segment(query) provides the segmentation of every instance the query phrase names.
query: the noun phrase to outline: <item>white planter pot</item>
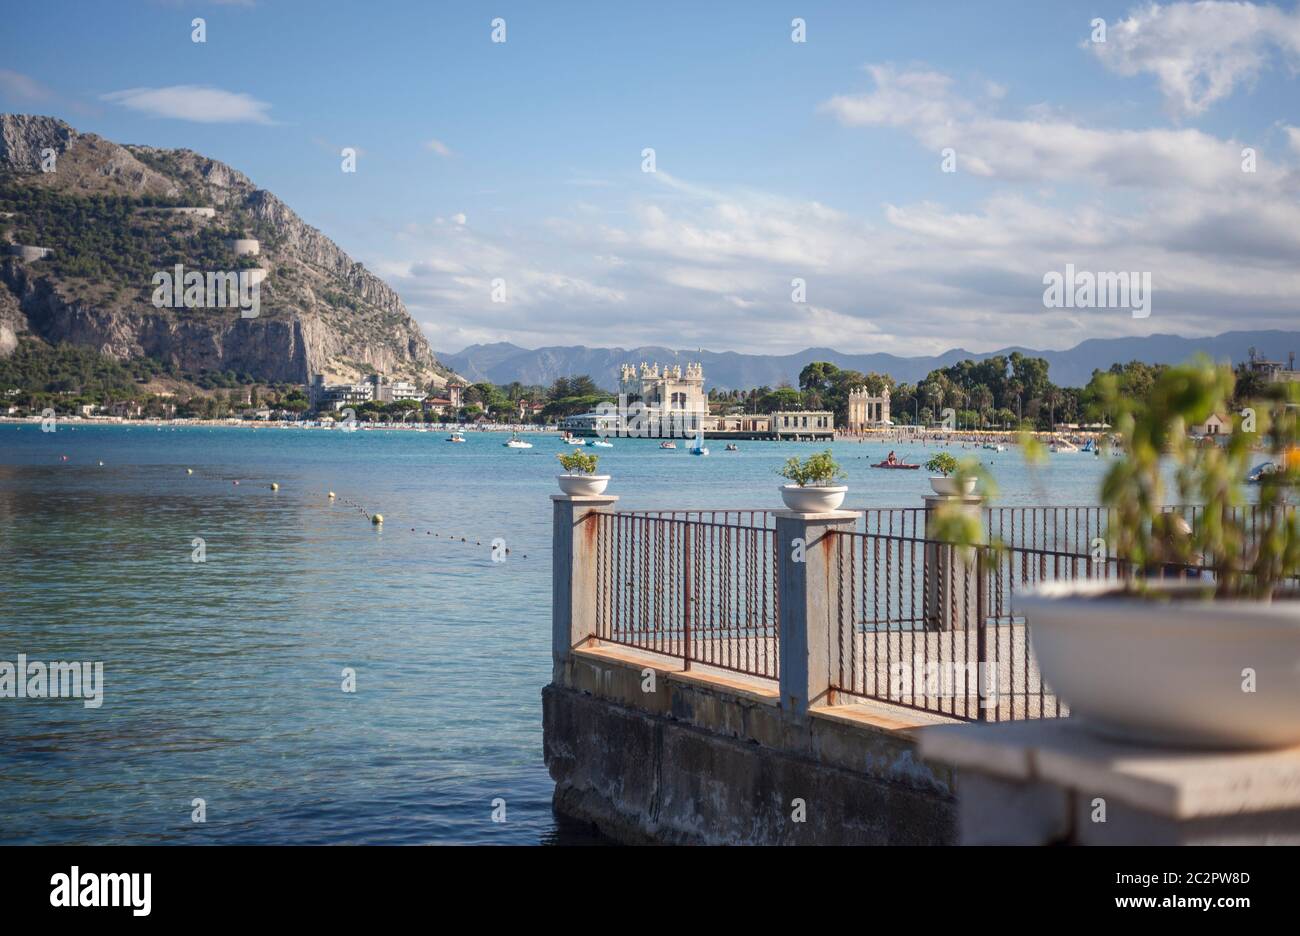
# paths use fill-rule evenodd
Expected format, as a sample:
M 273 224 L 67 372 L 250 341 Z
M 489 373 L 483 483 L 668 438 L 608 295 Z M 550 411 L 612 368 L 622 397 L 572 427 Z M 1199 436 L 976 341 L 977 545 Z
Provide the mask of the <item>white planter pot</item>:
M 557 476 L 557 480 L 563 493 L 572 496 L 592 496 L 602 494 L 605 490 L 611 475 L 575 475 L 563 474 Z
M 843 502 L 847 492 L 847 486 L 842 485 L 832 486 L 811 486 L 803 487 L 793 484 L 788 484 L 780 487 L 783 500 L 789 510 L 805 513 L 819 513 L 833 511 L 839 508 Z
M 1300 744 L 1300 600 L 1272 601 L 1177 599 L 1166 601 L 1114 595 L 1114 582 L 1047 584 L 1015 600 L 1016 610 L 1027 618 L 1033 649 L 1046 684 L 1069 704 L 1072 712 L 1099 733 L 1160 744 L 1217 748 L 1273 748 Z M 1247 669 L 1254 671 L 1255 691 L 1243 691 Z
M 933 491 L 939 495 L 969 495 L 973 493 L 977 480 L 973 477 L 959 478 L 955 477 L 931 476 L 929 481 Z

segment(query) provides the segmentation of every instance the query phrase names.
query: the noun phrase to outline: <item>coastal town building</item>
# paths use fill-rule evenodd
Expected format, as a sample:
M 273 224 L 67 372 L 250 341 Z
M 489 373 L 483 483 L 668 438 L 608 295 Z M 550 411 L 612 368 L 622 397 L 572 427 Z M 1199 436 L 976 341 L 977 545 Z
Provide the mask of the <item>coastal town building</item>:
M 834 419 L 832 411 L 822 410 L 820 411 L 780 411 L 770 414 L 770 430 L 777 438 L 788 437 L 833 437 L 834 427 Z
M 317 374 L 310 385 L 309 401 L 312 409 L 319 411 L 331 410 L 337 411 L 347 406 L 353 406 L 373 400 L 374 385 L 366 381 L 349 384 L 325 384 L 323 375 Z
M 887 386 L 880 395 L 873 395 L 864 387 L 851 389 L 848 398 L 847 429 L 851 432 L 860 432 L 866 429 L 893 426 L 890 416 L 890 392 Z
M 1193 436 L 1213 436 L 1230 434 L 1232 430 L 1232 421 L 1229 416 L 1217 413 L 1212 415 L 1203 423 L 1191 426 L 1190 431 Z
M 769 415 L 763 414 L 728 414 L 719 418 L 718 427 L 721 431 L 730 432 L 757 433 L 769 432 L 771 423 Z
M 372 400 L 385 403 L 407 400 L 421 400 L 425 395 L 414 383 L 402 380 L 387 382 L 382 374 L 371 374 L 364 380 L 372 386 Z
M 441 396 L 433 396 L 425 398 L 422 402 L 422 409 L 427 414 L 439 416 L 445 416 L 449 414 L 454 414 L 458 409 L 452 405 L 450 398 Z
M 1249 365 L 1252 371 L 1260 376 L 1268 383 L 1300 381 L 1300 371 L 1296 371 L 1295 362 L 1296 355 L 1294 351 L 1289 353 L 1287 363 L 1268 360 L 1257 354 L 1256 349 L 1252 347 L 1249 351 Z
M 358 383 L 338 384 L 325 384 L 323 375 L 316 374 L 309 386 L 309 402 L 313 410 L 339 410 L 346 406 L 353 406 L 372 401 L 386 403 L 407 400 L 421 401 L 426 395 L 413 382 L 402 380 L 387 382 L 382 374 L 371 374 Z M 448 400 L 449 406 L 454 409 L 459 407 Z

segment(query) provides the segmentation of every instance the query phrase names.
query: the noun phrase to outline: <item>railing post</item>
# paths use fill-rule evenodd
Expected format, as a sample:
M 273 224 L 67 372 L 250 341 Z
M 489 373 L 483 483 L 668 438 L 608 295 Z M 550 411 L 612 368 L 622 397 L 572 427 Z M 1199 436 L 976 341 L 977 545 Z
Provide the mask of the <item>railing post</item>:
M 984 530 L 983 511 L 984 498 L 978 495 L 927 495 L 923 497 L 925 505 L 925 557 L 927 591 L 924 604 L 926 611 L 926 629 L 931 630 L 963 630 L 974 625 L 983 608 L 972 611 L 961 598 L 967 593 L 968 579 L 976 573 L 963 561 L 963 551 L 955 548 L 943 549 L 931 542 L 936 539 L 934 528 L 936 511 L 942 506 L 953 505 L 963 512 L 973 513 Z
M 991 698 L 993 705 L 998 705 L 997 694 L 1000 689 L 1000 672 L 989 670 L 988 647 L 987 594 L 986 589 L 989 554 L 992 548 L 988 546 L 979 546 L 976 553 L 976 605 L 978 617 L 976 681 L 978 721 L 990 721 L 989 707 Z M 987 685 L 990 679 L 994 680 L 992 686 Z M 992 720 L 997 720 L 996 709 Z
M 833 575 L 836 558 L 835 531 L 854 532 L 858 516 L 856 512 L 839 510 L 822 513 L 803 513 L 783 509 L 776 512 L 776 528 L 774 540 L 778 569 L 777 579 L 779 618 L 779 681 L 782 706 L 797 716 L 803 717 L 811 705 L 829 702 L 832 680 L 838 672 L 839 639 L 831 609 L 836 606 Z
M 595 513 L 608 511 L 619 497 L 606 495 L 592 496 L 552 495 L 553 507 L 553 585 L 552 608 L 553 659 L 557 670 L 567 661 L 572 648 L 596 635 L 597 619 L 596 597 L 598 541 Z
M 693 550 L 692 539 L 699 528 L 697 524 L 685 523 L 683 527 L 683 574 L 684 586 L 683 595 L 684 599 L 683 618 L 683 670 L 690 670 L 691 656 L 691 634 L 694 614 L 698 604 L 694 596 L 695 581 L 693 573 Z

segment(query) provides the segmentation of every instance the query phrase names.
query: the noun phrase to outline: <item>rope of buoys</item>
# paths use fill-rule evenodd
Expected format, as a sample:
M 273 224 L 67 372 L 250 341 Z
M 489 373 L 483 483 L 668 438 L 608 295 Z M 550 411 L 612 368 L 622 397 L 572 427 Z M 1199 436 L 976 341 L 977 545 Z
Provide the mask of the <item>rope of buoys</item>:
M 374 526 L 378 527 L 383 525 L 385 521 L 384 514 L 376 512 L 372 513 L 367 507 L 346 497 L 340 497 L 333 491 L 324 491 L 324 495 L 331 503 L 339 502 L 353 509 L 360 515 L 369 518 Z M 432 530 L 426 529 L 424 535 L 447 540 L 451 542 L 469 543 L 468 537 L 464 536 L 450 535 L 445 536 Z M 420 529 L 410 526 L 409 531 L 414 534 L 418 534 Z M 509 556 L 513 555 L 510 548 L 506 547 L 504 551 L 505 555 Z M 483 541 L 479 538 L 474 541 L 474 545 L 481 546 Z M 527 554 L 522 554 L 520 558 L 527 559 Z
M 331 503 L 341 503 L 354 510 L 361 516 L 369 520 L 372 526 L 379 528 L 385 524 L 384 514 L 377 512 L 373 512 L 364 505 L 347 497 L 340 497 L 334 490 L 320 492 Z M 208 480 L 223 481 L 227 479 L 214 473 L 186 467 L 186 476 L 197 476 Z M 424 534 L 452 542 L 469 543 L 468 536 L 446 535 L 426 529 Z M 279 482 L 266 482 L 270 491 L 278 491 L 280 487 Z M 474 545 L 482 547 L 482 538 L 474 539 Z M 512 556 L 512 550 L 507 546 L 504 551 L 505 555 Z M 241 479 L 234 479 L 231 486 L 239 486 Z M 410 533 L 419 533 L 418 527 L 410 527 Z M 527 554 L 522 554 L 520 558 L 527 559 Z M 242 480 L 257 480 L 246 478 Z

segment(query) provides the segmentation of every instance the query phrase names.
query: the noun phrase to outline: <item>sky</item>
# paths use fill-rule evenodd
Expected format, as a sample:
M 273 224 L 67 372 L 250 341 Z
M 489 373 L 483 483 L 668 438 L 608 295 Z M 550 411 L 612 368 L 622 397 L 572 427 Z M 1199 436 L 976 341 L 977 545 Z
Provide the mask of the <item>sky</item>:
M 781 353 L 822 345 L 852 353 L 1070 347 L 1086 339 L 1161 333 L 1202 336 L 1238 329 L 1300 327 L 1300 12 L 1294 3 L 928 2 L 426 2 L 319 0 L 44 2 L 7 5 L 0 32 L 0 109 L 51 115 L 117 142 L 189 148 L 230 164 L 275 194 L 397 290 L 437 351 L 492 341 Z M 1150 276 L 1149 306 L 1135 314 L 1136 301 L 1048 303 L 1049 275 L 1079 272 Z M 355 172 L 344 172 L 343 148 L 355 150 Z M 204 19 L 204 42 L 195 42 L 194 18 Z

